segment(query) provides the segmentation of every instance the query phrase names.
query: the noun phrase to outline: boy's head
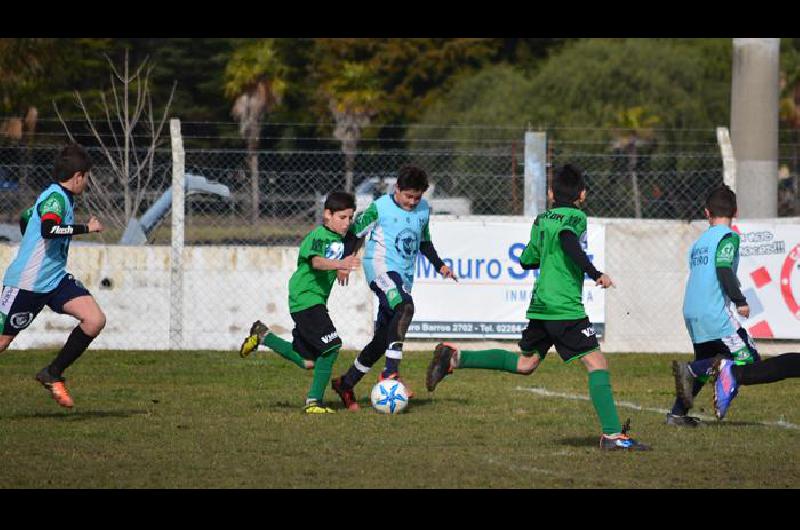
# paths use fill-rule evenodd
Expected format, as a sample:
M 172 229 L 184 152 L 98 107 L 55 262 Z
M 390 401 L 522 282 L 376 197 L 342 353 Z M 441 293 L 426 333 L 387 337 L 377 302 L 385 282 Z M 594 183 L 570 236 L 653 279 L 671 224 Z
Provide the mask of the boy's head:
M 731 219 L 737 215 L 737 206 L 736 195 L 728 186 L 723 184 L 710 192 L 706 199 L 705 206 L 706 217 L 710 220 L 717 218 L 722 218 Z
M 76 194 L 81 194 L 86 188 L 88 184 L 90 172 L 92 165 L 91 160 L 85 148 L 76 143 L 65 145 L 56 157 L 54 165 L 53 176 L 56 181 L 62 184 Z
M 404 210 L 411 211 L 415 209 L 421 200 L 422 196 L 429 187 L 428 177 L 426 172 L 422 168 L 412 165 L 401 166 L 398 172 L 394 194 L 395 202 Z
M 586 198 L 587 188 L 583 173 L 579 168 L 571 164 L 566 164 L 556 168 L 553 177 L 551 187 L 548 193 L 551 200 L 560 203 L 565 203 L 574 204 L 583 202 Z
M 331 230 L 343 236 L 345 235 L 353 219 L 356 204 L 354 196 L 346 192 L 336 191 L 329 194 L 326 199 L 324 204 L 323 219 L 324 225 Z

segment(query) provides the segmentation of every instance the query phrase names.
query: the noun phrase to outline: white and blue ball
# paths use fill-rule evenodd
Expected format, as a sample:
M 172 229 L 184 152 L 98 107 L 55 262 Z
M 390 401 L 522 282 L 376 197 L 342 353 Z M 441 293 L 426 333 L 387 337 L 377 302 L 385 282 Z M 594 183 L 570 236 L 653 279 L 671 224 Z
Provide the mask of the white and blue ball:
M 370 395 L 373 408 L 379 412 L 386 414 L 397 414 L 403 411 L 408 405 L 408 396 L 406 388 L 401 382 L 391 379 L 387 379 L 377 383 L 373 388 Z

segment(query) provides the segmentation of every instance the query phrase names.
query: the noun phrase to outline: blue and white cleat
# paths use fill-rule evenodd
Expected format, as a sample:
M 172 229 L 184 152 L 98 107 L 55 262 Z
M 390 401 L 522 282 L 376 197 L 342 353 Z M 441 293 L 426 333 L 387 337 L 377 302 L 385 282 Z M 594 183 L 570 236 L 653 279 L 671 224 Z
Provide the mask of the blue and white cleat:
M 713 366 L 711 372 L 711 376 L 714 381 L 714 404 L 715 414 L 718 420 L 722 420 L 726 414 L 731 404 L 732 400 L 736 397 L 739 387 L 733 375 L 732 370 L 734 362 L 725 358 L 720 358 Z
M 641 443 L 632 438 L 627 434 L 630 428 L 630 420 L 628 419 L 623 427 L 621 432 L 616 434 L 602 434 L 600 440 L 600 450 L 613 450 L 642 451 L 651 450 L 650 446 Z

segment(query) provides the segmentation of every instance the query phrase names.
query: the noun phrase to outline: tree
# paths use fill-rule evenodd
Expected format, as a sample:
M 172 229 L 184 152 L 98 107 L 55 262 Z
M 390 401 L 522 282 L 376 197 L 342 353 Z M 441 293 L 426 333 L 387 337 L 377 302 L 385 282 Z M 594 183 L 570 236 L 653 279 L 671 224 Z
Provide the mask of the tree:
M 286 68 L 278 56 L 271 39 L 265 39 L 243 45 L 234 51 L 225 68 L 225 95 L 235 101 L 231 113 L 239 121 L 240 133 L 247 143 L 251 180 L 251 222 L 255 225 L 259 216 L 259 176 L 257 151 L 262 123 L 265 115 L 271 112 L 281 103 L 286 87 Z
M 652 147 L 656 141 L 653 127 L 659 124 L 661 120 L 658 116 L 648 113 L 643 106 L 635 106 L 618 111 L 614 122 L 610 124 L 612 128 L 614 138 L 611 144 L 612 151 L 624 153 L 628 158 L 628 169 L 631 178 L 632 196 L 635 218 L 642 218 L 642 203 L 637 170 L 638 166 L 638 157 L 642 150 Z
M 131 72 L 128 53 L 126 51 L 121 72 L 106 55 L 110 71 L 110 90 L 113 103 L 109 103 L 105 90 L 99 93 L 107 132 L 101 133 L 80 91 L 74 91 L 74 99 L 83 114 L 85 121 L 109 164 L 112 178 L 106 178 L 96 170 L 93 177 L 94 193 L 87 197 L 88 202 L 99 210 L 111 225 L 123 229 L 129 220 L 137 214 L 154 173 L 154 159 L 176 87 L 174 83 L 160 120 L 156 124 L 151 96 L 150 77 L 153 68 L 146 59 Z M 120 216 L 113 195 L 118 183 L 123 192 L 123 215 Z M 53 107 L 70 140 L 75 141 L 54 99 Z M 140 136 L 148 140 L 143 154 L 137 146 Z M 133 134 L 143 129 L 144 135 Z M 110 137 L 113 147 L 108 144 Z
M 339 74 L 326 82 L 321 89 L 322 95 L 327 99 L 330 111 L 336 124 L 333 134 L 341 143 L 341 149 L 345 156 L 345 190 L 352 193 L 353 187 L 354 162 L 362 129 L 368 125 L 371 119 L 378 111 L 379 102 L 383 94 L 378 85 L 378 80 L 374 73 L 365 63 L 346 62 L 342 66 Z

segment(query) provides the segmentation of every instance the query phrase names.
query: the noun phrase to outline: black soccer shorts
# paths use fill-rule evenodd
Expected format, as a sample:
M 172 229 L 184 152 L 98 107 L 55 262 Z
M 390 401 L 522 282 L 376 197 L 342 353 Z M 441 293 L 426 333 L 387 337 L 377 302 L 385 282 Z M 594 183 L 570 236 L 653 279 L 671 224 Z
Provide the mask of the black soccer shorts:
M 321 304 L 290 314 L 296 325 L 292 332 L 293 338 L 293 349 L 304 358 L 313 361 L 325 353 L 336 348 L 341 348 L 342 342 L 330 318 L 327 308 Z
M 63 306 L 70 300 L 91 294 L 80 281 L 75 279 L 72 274 L 67 274 L 53 291 L 43 293 L 39 293 L 8 286 L 4 286 L 0 296 L 0 335 L 16 336 L 20 331 L 28 327 L 46 305 L 56 313 L 64 314 Z
M 549 349 L 554 345 L 563 361 L 568 362 L 600 348 L 595 331 L 587 317 L 578 320 L 545 320 L 531 319 L 528 326 L 522 333 L 522 338 L 518 343 L 523 355 L 529 356 L 538 353 L 543 360 Z

